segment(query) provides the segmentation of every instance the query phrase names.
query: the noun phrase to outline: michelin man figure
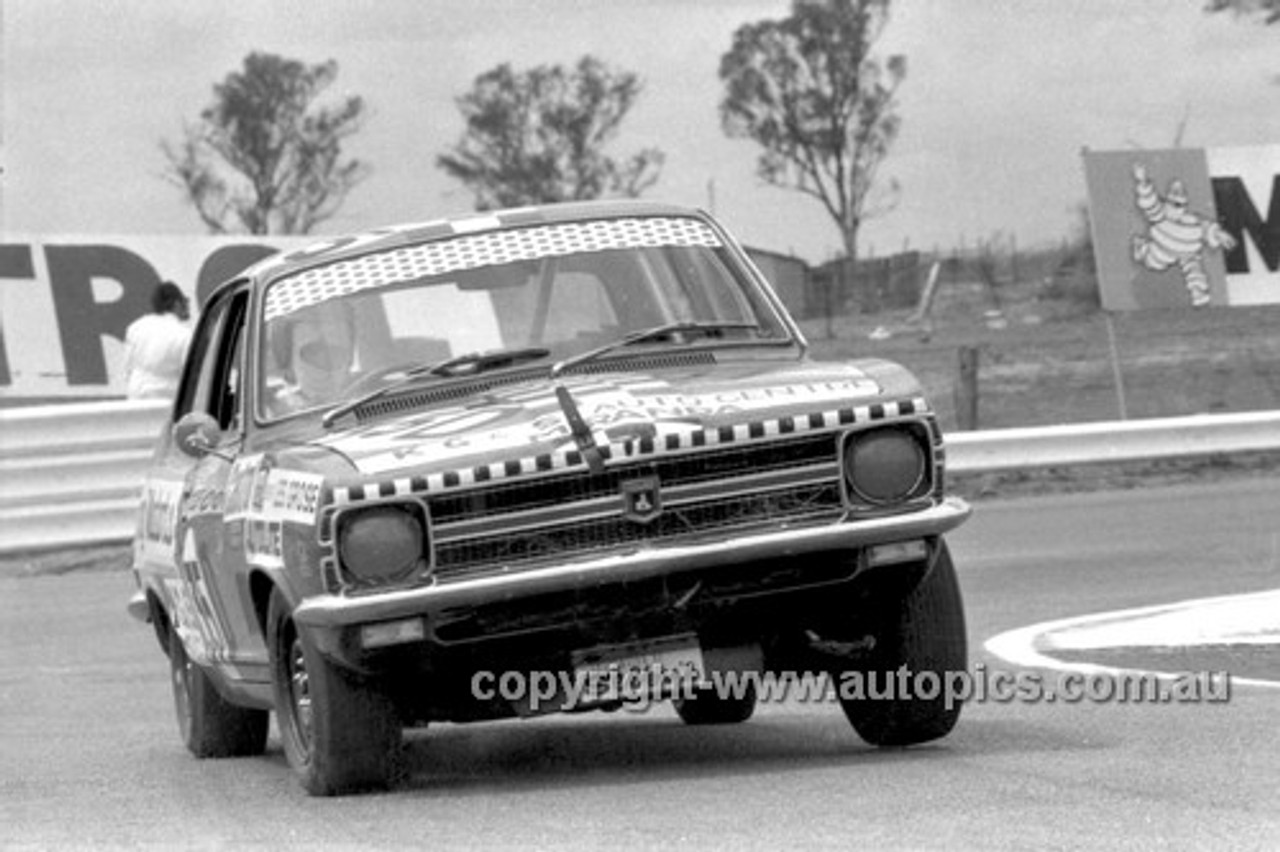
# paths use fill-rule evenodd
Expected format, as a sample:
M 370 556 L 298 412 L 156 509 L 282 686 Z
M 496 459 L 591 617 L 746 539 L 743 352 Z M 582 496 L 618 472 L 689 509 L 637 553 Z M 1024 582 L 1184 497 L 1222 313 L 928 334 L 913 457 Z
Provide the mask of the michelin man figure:
M 1164 197 L 1160 196 L 1142 164 L 1134 163 L 1133 170 L 1136 186 L 1136 203 L 1149 224 L 1147 234 L 1132 237 L 1133 260 L 1148 269 L 1159 272 L 1176 265 L 1181 271 L 1193 305 L 1197 307 L 1210 303 L 1209 283 L 1202 256 L 1206 249 L 1231 250 L 1236 244 L 1235 239 L 1218 224 L 1188 210 L 1188 196 L 1181 180 L 1172 180 Z

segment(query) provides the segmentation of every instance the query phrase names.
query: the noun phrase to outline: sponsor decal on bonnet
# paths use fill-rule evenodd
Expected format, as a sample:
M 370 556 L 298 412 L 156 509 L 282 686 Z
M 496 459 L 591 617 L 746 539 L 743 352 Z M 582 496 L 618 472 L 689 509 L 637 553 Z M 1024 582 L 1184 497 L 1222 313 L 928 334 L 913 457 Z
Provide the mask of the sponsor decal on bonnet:
M 456 406 L 433 411 L 410 420 L 372 427 L 335 440 L 334 445 L 359 457 L 362 471 L 374 474 L 402 468 L 415 462 L 463 453 L 490 454 L 508 453 L 541 444 L 557 444 L 556 452 L 567 452 L 574 446 L 570 428 L 554 397 L 544 387 L 491 396 L 492 404 L 480 409 Z M 661 382 L 597 384 L 572 388 L 575 402 L 599 444 L 621 443 L 613 435 L 625 435 L 628 427 L 646 427 L 650 436 L 690 435 L 706 428 L 705 421 L 793 404 L 811 411 L 817 406 L 877 396 L 882 390 L 875 381 L 861 373 L 848 379 L 724 390 L 701 393 L 682 393 Z

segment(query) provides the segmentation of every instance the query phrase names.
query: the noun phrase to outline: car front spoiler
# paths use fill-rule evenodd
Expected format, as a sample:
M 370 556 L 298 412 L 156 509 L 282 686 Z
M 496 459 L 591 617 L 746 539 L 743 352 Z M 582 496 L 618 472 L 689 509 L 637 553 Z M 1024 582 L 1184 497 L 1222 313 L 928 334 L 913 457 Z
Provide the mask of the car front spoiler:
M 951 497 L 934 506 L 911 513 L 810 527 L 790 527 L 708 543 L 645 548 L 572 563 L 427 586 L 355 596 L 323 595 L 307 598 L 295 609 L 294 618 L 299 624 L 320 630 L 426 615 L 437 611 L 560 591 L 589 588 L 755 560 L 785 558 L 826 551 L 850 550 L 941 535 L 959 526 L 971 513 L 971 508 L 963 499 Z

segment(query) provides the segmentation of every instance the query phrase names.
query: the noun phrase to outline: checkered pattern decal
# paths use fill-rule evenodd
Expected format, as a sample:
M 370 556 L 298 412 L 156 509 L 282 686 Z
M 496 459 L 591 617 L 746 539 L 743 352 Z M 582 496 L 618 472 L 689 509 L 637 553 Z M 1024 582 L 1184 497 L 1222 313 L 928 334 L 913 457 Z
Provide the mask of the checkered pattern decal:
M 802 415 L 754 421 L 728 426 L 627 441 L 621 444 L 600 444 L 601 453 L 606 461 L 621 459 L 632 460 L 695 448 L 727 445 L 793 434 L 799 434 L 924 414 L 929 410 L 924 398 L 873 404 Z M 368 500 L 440 491 L 526 475 L 586 466 L 582 454 L 575 448 L 556 452 L 423 476 L 403 477 L 351 486 L 333 487 L 324 497 L 324 502 L 341 506 Z
M 673 217 L 646 217 L 599 220 L 519 228 L 462 236 L 372 254 L 309 269 L 275 283 L 267 292 L 264 318 L 271 320 L 327 300 L 374 287 L 386 286 L 424 276 L 443 274 L 511 262 L 613 249 L 676 246 L 721 246 L 720 240 L 709 226 L 697 219 Z

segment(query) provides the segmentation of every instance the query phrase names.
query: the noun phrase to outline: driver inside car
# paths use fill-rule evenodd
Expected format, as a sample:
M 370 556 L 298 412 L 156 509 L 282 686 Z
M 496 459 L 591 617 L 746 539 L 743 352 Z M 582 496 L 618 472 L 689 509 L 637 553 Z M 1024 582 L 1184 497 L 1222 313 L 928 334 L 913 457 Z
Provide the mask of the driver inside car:
M 271 398 L 270 413 L 276 417 L 336 401 L 342 392 L 356 376 L 352 371 L 355 349 L 355 325 L 353 311 L 343 302 L 326 302 L 297 312 L 278 321 L 272 330 L 271 339 L 272 353 L 283 383 Z

